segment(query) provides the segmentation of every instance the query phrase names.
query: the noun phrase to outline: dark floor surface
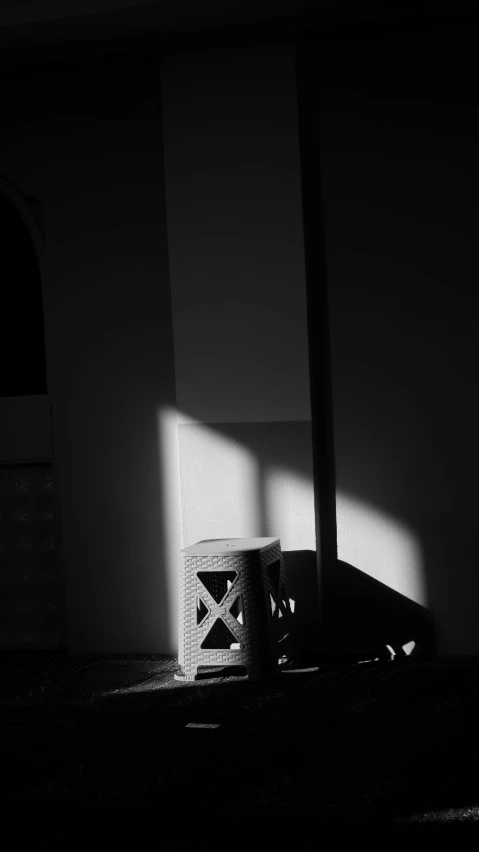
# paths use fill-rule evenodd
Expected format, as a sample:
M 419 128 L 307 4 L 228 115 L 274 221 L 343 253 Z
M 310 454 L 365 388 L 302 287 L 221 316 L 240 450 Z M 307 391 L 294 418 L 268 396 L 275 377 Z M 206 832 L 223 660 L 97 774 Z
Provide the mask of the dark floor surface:
M 360 849 L 479 849 L 479 659 L 452 662 L 405 660 L 352 664 L 323 663 L 282 670 L 278 678 L 250 683 L 225 670 L 222 676 L 191 683 L 175 682 L 176 660 L 159 656 L 115 657 L 1 652 L 0 657 L 0 762 L 3 784 L 0 850 L 111 850 L 248 849 L 347 850 Z

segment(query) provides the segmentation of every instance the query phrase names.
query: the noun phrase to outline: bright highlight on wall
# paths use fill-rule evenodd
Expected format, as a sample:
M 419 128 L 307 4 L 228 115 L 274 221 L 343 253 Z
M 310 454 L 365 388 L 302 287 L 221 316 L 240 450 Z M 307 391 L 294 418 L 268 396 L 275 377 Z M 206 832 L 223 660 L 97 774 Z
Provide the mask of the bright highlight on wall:
M 312 497 L 313 486 L 312 478 L 308 479 L 294 471 L 285 468 L 265 469 L 263 486 L 264 492 L 264 500 L 267 516 L 267 535 L 279 534 L 281 538 L 281 545 L 283 550 L 316 550 L 315 534 L 314 501 Z
M 219 430 L 203 424 L 179 424 L 179 451 L 182 516 L 184 547 L 203 539 L 238 537 L 264 536 L 260 500 L 259 465 L 253 454 L 239 442 L 223 436 Z
M 427 591 L 424 576 L 422 550 L 417 537 L 413 531 L 399 519 L 384 513 L 379 507 L 370 505 L 340 491 L 336 499 L 338 546 L 338 559 L 348 563 L 403 595 L 423 606 L 427 606 Z

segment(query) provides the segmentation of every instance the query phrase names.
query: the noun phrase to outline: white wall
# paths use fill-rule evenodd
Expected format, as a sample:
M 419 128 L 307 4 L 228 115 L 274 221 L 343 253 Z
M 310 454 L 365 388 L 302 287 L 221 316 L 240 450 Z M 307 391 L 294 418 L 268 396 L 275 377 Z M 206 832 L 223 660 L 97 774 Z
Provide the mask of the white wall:
M 183 540 L 185 547 L 203 538 L 279 535 L 285 552 L 315 551 L 307 326 L 293 50 L 260 46 L 241 49 L 163 55 L 161 75 L 165 149 L 166 194 L 173 315 L 180 453 Z M 288 559 L 291 574 L 298 562 Z
M 325 59 L 317 84 L 322 83 L 322 142 L 330 298 L 338 511 L 339 557 L 431 610 L 437 625 L 439 651 L 444 654 L 478 654 L 479 646 L 477 607 L 479 580 L 476 539 L 479 413 L 476 372 L 479 356 L 477 329 L 477 194 L 479 189 L 477 100 L 473 84 L 474 55 L 450 38 L 447 44 L 421 40 L 411 50 L 408 44 L 348 47 Z
M 200 52 L 163 57 L 162 69 L 162 97 L 164 126 L 168 227 L 175 342 L 177 401 L 183 417 L 204 422 L 227 422 L 301 420 L 310 419 L 306 310 L 293 53 L 290 49 L 261 47 L 254 49 Z

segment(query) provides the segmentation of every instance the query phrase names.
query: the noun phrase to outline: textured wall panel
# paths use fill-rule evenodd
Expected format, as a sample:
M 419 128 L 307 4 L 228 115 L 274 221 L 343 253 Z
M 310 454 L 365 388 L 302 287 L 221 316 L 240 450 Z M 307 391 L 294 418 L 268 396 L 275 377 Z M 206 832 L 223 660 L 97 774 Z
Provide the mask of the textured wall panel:
M 0 648 L 25 648 L 54 649 L 59 647 L 63 612 L 63 584 L 60 576 L 58 507 L 56 499 L 53 472 L 50 464 L 27 467 L 0 467 Z

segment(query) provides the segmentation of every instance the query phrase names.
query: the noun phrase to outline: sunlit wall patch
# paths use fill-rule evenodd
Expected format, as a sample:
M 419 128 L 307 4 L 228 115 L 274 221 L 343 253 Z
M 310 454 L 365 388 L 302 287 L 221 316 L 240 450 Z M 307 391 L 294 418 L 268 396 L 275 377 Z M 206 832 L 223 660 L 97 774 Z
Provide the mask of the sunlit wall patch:
M 349 494 L 340 491 L 337 495 L 337 520 L 338 554 L 339 559 L 353 566 L 412 600 L 424 606 L 428 605 L 422 550 L 418 537 L 413 530 L 399 518 L 387 514 L 378 506 L 372 505 Z

